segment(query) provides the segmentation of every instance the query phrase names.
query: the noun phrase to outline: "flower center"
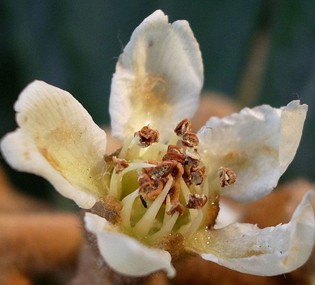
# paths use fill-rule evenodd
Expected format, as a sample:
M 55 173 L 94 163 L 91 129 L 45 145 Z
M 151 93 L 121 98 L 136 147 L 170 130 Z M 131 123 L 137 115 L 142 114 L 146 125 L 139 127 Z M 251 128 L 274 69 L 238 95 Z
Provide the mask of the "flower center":
M 176 233 L 186 237 L 200 228 L 208 228 L 214 226 L 219 210 L 219 195 L 217 191 L 211 191 L 207 177 L 207 166 L 203 160 L 203 155 L 198 151 L 199 140 L 196 134 L 192 132 L 190 120 L 183 119 L 174 130 L 174 134 L 167 143 L 159 142 L 159 132 L 147 126 L 144 127 L 125 142 L 122 148 L 111 155 L 104 157 L 107 163 L 108 189 L 108 197 L 104 201 L 112 215 L 105 217 L 114 223 L 120 223 L 120 226 L 125 233 L 150 244 L 156 243 L 166 236 Z M 218 174 L 218 182 L 222 187 L 235 182 L 235 173 L 229 169 L 221 167 Z

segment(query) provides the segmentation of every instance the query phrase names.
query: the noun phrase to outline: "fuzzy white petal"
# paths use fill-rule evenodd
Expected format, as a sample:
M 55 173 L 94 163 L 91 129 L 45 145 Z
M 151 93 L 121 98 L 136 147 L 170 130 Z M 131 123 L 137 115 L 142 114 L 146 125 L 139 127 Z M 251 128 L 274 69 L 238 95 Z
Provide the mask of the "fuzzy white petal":
M 306 193 L 302 201 L 295 211 L 290 222 L 287 224 L 261 229 L 254 225 L 248 224 L 234 224 L 222 229 L 205 232 L 200 232 L 191 237 L 191 244 L 194 251 L 199 251 L 204 259 L 212 261 L 237 271 L 250 274 L 266 276 L 271 276 L 286 273 L 295 270 L 306 262 L 310 255 L 314 246 L 315 230 L 314 212 L 310 201 L 314 193 L 310 192 Z
M 91 208 L 104 189 L 103 184 L 104 157 L 106 145 L 106 133 L 95 124 L 90 116 L 78 101 L 67 92 L 43 82 L 35 81 L 24 89 L 14 107 L 17 113 L 16 118 L 19 128 L 15 131 L 5 136 L 1 142 L 1 148 L 3 155 L 10 165 L 18 170 L 36 174 L 46 178 L 63 195 L 73 200 L 82 208 Z
M 246 201 L 255 200 L 270 193 L 277 184 L 278 180 L 293 158 L 295 154 L 300 141 L 307 109 L 307 105 L 300 105 L 299 101 L 293 101 L 285 107 L 278 109 L 265 105 L 251 109 L 247 108 L 243 109 L 240 113 L 234 114 L 223 119 L 215 118 L 211 118 L 199 132 L 198 135 L 201 142 L 201 147 L 208 153 L 204 156 L 208 158 L 207 164 L 212 167 L 208 176 L 211 181 L 217 178 L 217 171 L 220 166 L 231 168 L 236 173 L 237 179 L 236 183 L 226 187 L 221 190 L 222 194 L 233 198 L 240 201 Z
M 227 226 L 231 224 L 235 223 L 241 219 L 242 213 L 238 207 L 237 208 L 232 206 L 228 203 L 225 201 L 221 199 L 220 202 L 220 210 L 216 219 L 216 221 L 214 227 L 215 229 L 219 229 Z
M 285 107 L 281 107 L 281 132 L 279 152 L 279 161 L 280 173 L 283 174 L 289 165 L 292 161 L 294 157 L 302 135 L 303 127 L 306 116 L 307 110 L 308 109 L 307 105 L 300 105 L 299 101 L 296 100 L 291 102 Z
M 118 273 L 130 276 L 144 276 L 157 271 L 163 270 L 167 272 L 167 276 L 171 278 L 175 276 L 175 270 L 171 263 L 171 255 L 166 251 L 148 247 L 142 244 L 135 239 L 121 233 L 117 232 L 115 226 L 114 226 L 104 219 L 96 215 L 90 213 L 86 213 L 84 219 L 86 228 L 91 232 L 95 234 L 97 238 L 98 247 L 102 256 L 107 264 Z
M 116 72 L 113 77 L 111 89 L 110 104 L 110 112 L 113 135 L 122 139 L 141 129 L 145 125 L 149 124 L 161 132 L 162 139 L 167 137 L 168 133 L 185 117 L 192 117 L 199 104 L 199 95 L 203 82 L 203 66 L 199 47 L 187 21 L 177 21 L 172 24 L 168 24 L 168 17 L 159 9 L 143 21 L 134 31 L 129 42 L 120 57 L 116 67 Z

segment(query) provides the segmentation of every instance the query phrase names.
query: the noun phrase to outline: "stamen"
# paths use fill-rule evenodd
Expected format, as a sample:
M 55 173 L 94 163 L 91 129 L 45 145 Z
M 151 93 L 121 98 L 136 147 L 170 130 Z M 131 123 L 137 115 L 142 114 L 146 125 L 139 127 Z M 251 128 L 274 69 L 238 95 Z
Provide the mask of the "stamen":
M 182 193 L 184 197 L 186 203 L 188 203 L 189 199 L 190 191 L 187 185 L 183 179 L 180 179 L 180 185 Z
M 172 215 L 176 213 L 177 213 L 181 216 L 183 215 L 184 211 L 184 206 L 178 201 L 173 204 L 172 204 L 170 209 L 166 212 L 168 215 Z
M 135 190 L 135 191 L 131 193 L 122 200 L 122 204 L 123 206 L 120 214 L 123 227 L 130 228 L 130 221 L 132 209 L 135 200 L 138 196 L 138 189 Z
M 184 211 L 184 207 L 183 206 L 180 202 L 179 200 L 181 189 L 180 183 L 184 170 L 183 166 L 179 163 L 177 163 L 176 167 L 177 171 L 175 174 L 175 180 L 174 184 L 169 193 L 170 194 L 171 202 L 171 206 L 169 210 L 167 212 L 168 215 L 172 215 L 176 212 L 177 212 L 181 215 L 183 215 Z
M 143 160 L 144 161 L 148 161 L 152 159 L 153 158 L 159 158 L 162 156 L 160 155 L 164 153 L 167 151 L 167 147 L 165 144 L 159 143 L 155 143 L 150 146 L 146 148 L 141 148 L 139 155 L 139 159 Z
M 130 165 L 128 163 L 125 159 L 118 158 L 115 156 L 114 157 L 113 155 L 112 160 L 115 165 L 115 171 L 117 175 L 119 173 Z
M 117 172 L 113 172 L 111 178 L 109 187 L 108 194 L 116 198 L 117 199 L 119 199 L 119 195 L 120 189 L 119 191 L 121 179 L 121 175 L 116 173 Z
M 139 184 L 139 193 L 142 201 L 143 200 L 153 200 L 162 192 L 164 185 L 162 180 L 153 180 L 148 174 L 144 173 L 144 174 L 140 176 L 138 180 Z
M 205 167 L 201 167 L 203 168 L 193 168 L 191 172 L 191 182 L 196 185 L 198 185 L 202 184 L 203 181 L 205 177 Z
M 120 199 L 121 193 L 121 184 L 123 176 L 127 173 L 134 170 L 141 169 L 145 167 L 152 167 L 152 164 L 150 164 L 142 162 L 138 162 L 134 163 L 130 163 L 128 167 L 124 169 L 119 173 L 117 175 L 116 171 L 112 173 L 111 179 L 110 181 L 110 185 L 108 193 L 114 197 L 118 199 Z
M 138 141 L 138 144 L 143 147 L 147 147 L 151 145 L 153 143 L 155 143 L 159 141 L 159 133 L 157 130 L 153 129 L 148 126 L 144 126 L 141 130 L 135 133 L 134 136 Z
M 196 134 L 192 132 L 187 132 L 183 134 L 182 139 L 182 143 L 184 146 L 191 147 L 195 147 L 199 144 L 199 140 Z
M 188 208 L 189 213 L 190 221 L 188 224 L 181 226 L 181 228 L 179 230 L 180 233 L 184 235 L 188 230 L 189 226 L 190 228 L 191 221 L 195 220 L 196 216 L 197 218 L 198 212 L 194 209 L 190 209 Z M 181 188 L 186 204 L 189 202 L 190 191 L 188 187 L 183 179 L 180 179 L 180 184 Z
M 203 218 L 204 215 L 202 210 L 200 209 L 198 210 L 194 210 L 198 213 L 194 219 L 190 222 L 190 226 L 186 229 L 185 235 L 189 235 L 189 234 L 197 231 L 200 226 L 202 222 Z
M 150 239 L 152 242 L 169 234 L 170 234 L 179 216 L 179 213 L 177 212 L 173 215 L 172 215 L 170 219 L 169 219 L 162 225 L 161 229 L 151 236 Z M 167 214 L 166 216 L 168 216 Z
M 162 162 L 157 164 L 155 167 L 145 168 L 144 169 L 144 173 L 148 174 L 149 175 L 151 179 L 156 180 L 167 177 L 168 175 L 172 173 L 173 169 L 176 167 L 177 163 L 176 161 L 162 161 Z
M 195 209 L 199 209 L 201 208 L 207 203 L 208 199 L 206 195 L 202 194 L 201 195 L 196 193 L 197 194 L 190 194 L 188 203 L 187 203 L 186 207 L 188 208 Z
M 113 157 L 115 156 L 117 157 L 120 153 L 122 149 L 123 148 L 120 148 L 116 150 L 116 151 L 109 155 L 105 154 L 104 156 L 104 160 L 107 166 L 112 166 L 113 162 Z
M 130 163 L 128 167 L 123 170 L 120 174 L 120 175 L 124 175 L 129 172 L 131 171 L 140 169 L 153 167 L 154 165 L 150 163 L 140 162 L 132 162 L 134 163 Z
M 211 192 L 215 192 L 210 190 L 214 190 L 216 188 L 211 189 L 209 185 L 209 181 L 208 179 L 204 179 L 204 180 L 201 186 L 201 190 L 200 193 L 203 194 L 207 195 L 208 196 L 213 195 L 213 193 Z
M 169 194 L 168 194 L 165 201 L 165 212 L 163 220 L 163 224 L 164 224 L 170 219 L 171 215 L 167 214 L 169 210 L 170 210 L 172 206 L 171 203 L 171 199 Z
M 167 151 L 167 153 L 163 156 L 162 160 L 165 161 L 170 160 L 174 160 L 182 164 L 183 164 L 186 158 L 186 156 L 182 147 L 175 145 L 169 145 Z
M 139 235 L 143 236 L 147 235 L 151 228 L 153 224 L 155 218 L 167 195 L 173 182 L 173 178 L 171 177 L 170 176 L 163 190 L 160 194 L 154 201 L 146 212 L 139 221 L 134 228 L 135 233 L 139 234 Z
M 169 137 L 169 139 L 167 143 L 169 145 L 177 145 L 179 140 L 179 138 L 175 133 L 173 134 Z
M 119 153 L 119 158 L 126 158 L 127 156 L 128 150 L 132 147 L 134 143 L 133 141 L 133 137 L 131 135 L 124 143 Z
M 192 129 L 190 120 L 186 118 L 187 119 L 184 119 L 178 124 L 174 130 L 174 131 L 178 136 L 182 136 L 183 135 L 187 132 L 191 132 Z
M 234 184 L 236 181 L 236 176 L 235 172 L 228 168 L 224 167 L 220 167 L 219 169 L 219 173 L 220 183 L 221 187 L 224 187 L 228 185 Z
M 188 152 L 186 148 L 186 156 L 184 164 L 184 171 L 183 178 L 187 185 L 191 185 L 193 183 L 197 185 L 200 185 L 203 181 L 204 177 L 203 168 L 198 168 L 200 161 L 200 157 L 196 150 Z
M 186 156 L 186 160 L 185 163 L 191 165 L 193 167 L 197 167 L 199 165 L 200 161 L 200 155 L 197 150 L 198 149 L 192 148 L 186 148 L 185 151 Z

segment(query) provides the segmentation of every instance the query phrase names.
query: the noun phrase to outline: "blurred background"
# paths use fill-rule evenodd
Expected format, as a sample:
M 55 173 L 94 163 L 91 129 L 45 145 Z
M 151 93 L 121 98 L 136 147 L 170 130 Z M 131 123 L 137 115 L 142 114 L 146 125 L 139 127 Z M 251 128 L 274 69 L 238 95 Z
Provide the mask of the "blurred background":
M 315 110 L 315 1 L 282 0 L 274 1 L 263 0 L 241 1 L 218 0 L 214 1 L 168 0 L 151 1 L 77 0 L 27 0 L 1 0 L 0 5 L 0 116 L 0 137 L 16 128 L 13 107 L 19 93 L 27 84 L 35 79 L 40 79 L 70 92 L 81 102 L 99 125 L 109 124 L 108 102 L 112 75 L 115 69 L 116 60 L 129 40 L 133 30 L 146 17 L 157 9 L 161 9 L 169 16 L 170 22 L 180 19 L 188 20 L 200 45 L 203 56 L 205 71 L 204 90 L 222 94 L 229 97 L 242 107 L 265 103 L 277 107 L 285 105 L 291 100 L 298 99 L 310 106 L 302 141 L 295 159 L 283 180 L 302 176 L 315 181 L 315 130 L 314 126 Z M 21 189 L 37 197 L 50 200 L 63 207 L 67 202 L 54 191 L 49 191 L 50 185 L 39 177 L 15 172 L 0 158 L 0 163 L 9 174 L 13 183 Z

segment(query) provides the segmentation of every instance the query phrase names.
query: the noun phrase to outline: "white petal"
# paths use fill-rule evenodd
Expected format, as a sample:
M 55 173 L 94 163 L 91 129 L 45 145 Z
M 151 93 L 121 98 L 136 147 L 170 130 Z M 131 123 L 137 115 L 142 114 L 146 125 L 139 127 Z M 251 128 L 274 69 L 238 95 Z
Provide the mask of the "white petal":
M 201 232 L 191 237 L 192 248 L 196 251 L 199 251 L 204 259 L 212 261 L 237 271 L 257 275 L 268 276 L 277 275 L 293 271 L 305 263 L 311 254 L 315 238 L 315 229 L 314 212 L 310 201 L 314 193 L 310 190 L 305 196 L 295 211 L 290 222 L 287 224 L 261 229 L 254 225 L 248 224 L 234 224 L 222 229 L 205 232 Z
M 95 124 L 90 116 L 80 103 L 67 92 L 43 82 L 35 81 L 24 89 L 15 105 L 17 123 L 20 128 L 4 137 L 0 144 L 3 155 L 10 165 L 18 170 L 40 175 L 50 181 L 61 194 L 73 200 L 83 208 L 91 208 L 104 190 L 103 184 L 104 162 L 103 158 L 106 146 L 106 133 Z
M 154 272 L 162 270 L 166 271 L 169 278 L 175 277 L 175 270 L 171 263 L 171 255 L 166 251 L 148 247 L 142 244 L 135 239 L 123 234 L 117 232 L 114 226 L 104 219 L 96 215 L 90 213 L 86 213 L 84 218 L 86 227 L 88 230 L 96 235 L 99 249 L 106 263 L 115 271 L 122 274 L 132 276 L 144 276 Z
M 240 201 L 244 201 L 255 200 L 269 193 L 276 186 L 279 179 L 282 174 L 292 160 L 295 154 L 300 141 L 307 109 L 307 105 L 300 105 L 298 101 L 293 101 L 285 107 L 278 109 L 265 105 L 251 109 L 245 108 L 240 113 L 221 119 L 215 117 L 210 119 L 202 129 L 198 133 L 201 143 L 201 147 L 206 150 L 208 159 L 207 164 L 211 165 L 209 177 L 210 180 L 216 179 L 218 167 L 222 166 L 230 168 L 236 173 L 237 179 L 236 183 L 222 189 L 221 193 Z
M 141 129 L 145 125 L 149 124 L 160 131 L 163 139 L 167 136 L 167 131 L 173 129 L 184 117 L 192 117 L 198 106 L 199 100 L 199 95 L 203 82 L 203 68 L 200 49 L 187 21 L 177 21 L 172 24 L 168 24 L 168 18 L 162 11 L 158 10 L 148 17 L 136 28 L 118 61 L 112 83 L 110 101 L 110 112 L 113 135 L 122 139 Z
M 290 102 L 286 107 L 281 108 L 281 132 L 279 152 L 279 159 L 280 173 L 283 174 L 294 157 L 302 135 L 303 127 L 306 116 L 307 110 L 308 109 L 307 105 L 300 105 L 298 100 Z
M 220 210 L 216 219 L 215 223 L 214 228 L 219 229 L 225 227 L 238 221 L 239 221 L 242 215 L 242 208 L 231 204 L 230 201 L 226 201 L 222 199 L 220 201 Z

